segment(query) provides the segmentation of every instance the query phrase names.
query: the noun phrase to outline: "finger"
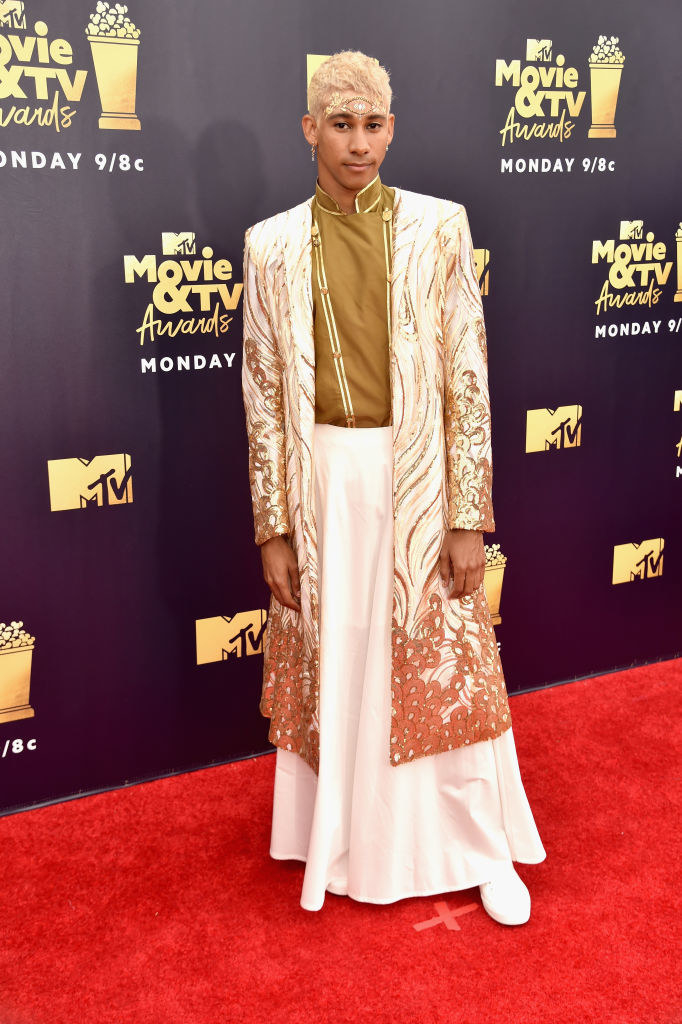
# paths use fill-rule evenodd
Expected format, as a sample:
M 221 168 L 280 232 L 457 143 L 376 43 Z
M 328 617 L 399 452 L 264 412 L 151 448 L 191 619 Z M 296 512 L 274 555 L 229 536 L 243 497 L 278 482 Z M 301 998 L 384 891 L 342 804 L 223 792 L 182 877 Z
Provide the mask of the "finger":
M 298 611 L 300 606 L 293 593 L 290 584 L 290 570 L 286 568 L 284 579 L 280 579 L 279 584 L 279 588 L 283 598 L 283 602 L 286 606 Z
M 472 573 L 471 589 L 471 593 L 472 593 L 479 589 L 483 582 L 484 576 L 484 570 L 478 569 Z
M 290 599 L 289 595 L 288 578 L 278 574 L 272 578 L 271 588 L 278 601 L 286 606 Z
M 465 570 L 465 576 L 462 588 L 462 596 L 471 595 L 475 588 L 476 584 L 477 570 L 476 570 L 470 568 Z
M 472 594 L 475 588 L 475 582 L 476 576 L 474 572 L 467 572 L 465 576 L 465 582 L 463 588 L 463 594 L 468 596 Z
M 450 574 L 450 560 L 447 551 L 441 550 L 439 561 L 439 569 L 441 578 L 444 584 L 447 585 Z
M 300 577 L 297 563 L 293 563 L 295 564 L 289 569 L 290 587 L 292 593 L 299 604 L 300 604 Z
M 465 572 L 462 570 L 457 570 L 455 571 L 453 566 L 453 585 L 449 596 L 459 598 L 462 594 L 466 576 Z

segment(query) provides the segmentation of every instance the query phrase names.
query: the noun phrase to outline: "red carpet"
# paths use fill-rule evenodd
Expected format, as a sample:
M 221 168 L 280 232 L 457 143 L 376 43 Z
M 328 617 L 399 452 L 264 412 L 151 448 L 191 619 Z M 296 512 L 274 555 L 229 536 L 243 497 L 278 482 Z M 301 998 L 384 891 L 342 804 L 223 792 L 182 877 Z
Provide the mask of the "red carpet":
M 320 913 L 305 912 L 298 904 L 304 864 L 272 861 L 268 855 L 274 757 L 268 755 L 0 818 L 3 877 L 0 964 L 0 1024 L 193 1024 L 345 1022 L 468 1024 L 682 1024 L 679 959 L 680 813 L 679 799 L 680 729 L 673 713 L 681 704 L 682 658 L 511 698 L 514 729 L 523 779 L 548 857 L 542 864 L 517 866 L 533 897 L 530 923 L 513 929 L 498 925 L 481 909 L 478 888 L 431 898 L 416 898 L 385 906 L 363 904 L 329 893 Z

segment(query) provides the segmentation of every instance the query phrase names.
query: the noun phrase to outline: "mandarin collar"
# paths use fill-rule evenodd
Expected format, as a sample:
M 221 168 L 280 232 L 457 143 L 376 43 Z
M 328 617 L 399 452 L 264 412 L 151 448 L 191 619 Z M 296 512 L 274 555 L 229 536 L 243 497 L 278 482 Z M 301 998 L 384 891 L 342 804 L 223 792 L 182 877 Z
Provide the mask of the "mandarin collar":
M 361 213 L 376 209 L 382 190 L 382 184 L 379 173 L 373 179 L 355 195 L 355 212 Z M 319 181 L 316 181 L 315 197 L 321 208 L 330 212 L 345 215 L 336 201 L 319 185 Z

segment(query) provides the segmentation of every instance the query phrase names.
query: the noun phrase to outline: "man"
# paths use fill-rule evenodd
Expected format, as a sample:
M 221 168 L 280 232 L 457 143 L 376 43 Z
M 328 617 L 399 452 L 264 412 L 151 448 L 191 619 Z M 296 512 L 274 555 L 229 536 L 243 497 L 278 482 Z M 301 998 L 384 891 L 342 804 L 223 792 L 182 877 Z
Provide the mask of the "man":
M 500 924 L 522 924 L 530 915 L 530 896 L 511 861 L 538 863 L 546 857 L 520 779 L 504 678 L 484 589 L 484 530 L 494 530 L 486 336 L 468 220 L 462 204 L 384 185 L 378 173 L 395 132 L 388 73 L 376 60 L 358 51 L 342 51 L 325 60 L 311 78 L 302 128 L 319 170 L 313 197 L 254 225 L 245 232 L 243 387 L 255 532 L 271 597 L 264 647 L 262 713 L 271 719 L 269 737 L 277 748 L 270 855 L 306 861 L 301 906 L 320 910 L 326 890 L 372 903 L 480 886 L 483 907 Z

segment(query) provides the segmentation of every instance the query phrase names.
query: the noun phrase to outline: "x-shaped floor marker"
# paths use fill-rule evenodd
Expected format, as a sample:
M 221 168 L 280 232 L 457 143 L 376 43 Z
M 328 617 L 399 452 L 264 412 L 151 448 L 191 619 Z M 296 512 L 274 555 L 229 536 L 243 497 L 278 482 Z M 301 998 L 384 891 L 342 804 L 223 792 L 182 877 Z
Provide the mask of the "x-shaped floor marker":
M 456 918 L 464 914 L 478 909 L 479 904 L 475 903 L 471 903 L 451 910 L 445 901 L 438 901 L 433 903 L 434 908 L 438 916 L 429 919 L 413 925 L 414 929 L 419 931 L 444 923 L 448 930 L 462 930 Z

